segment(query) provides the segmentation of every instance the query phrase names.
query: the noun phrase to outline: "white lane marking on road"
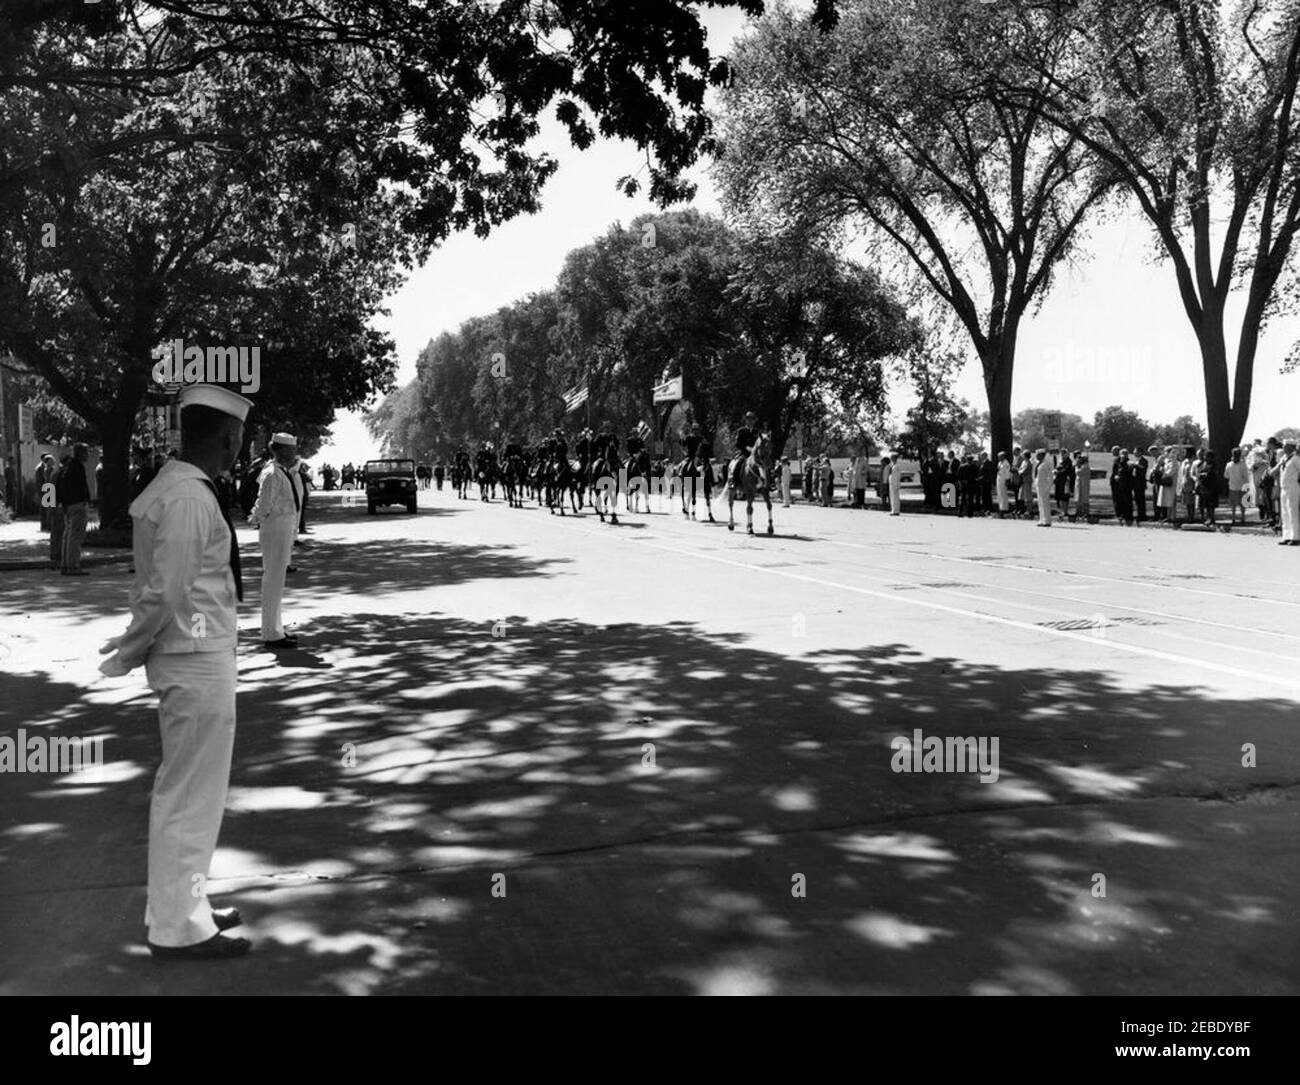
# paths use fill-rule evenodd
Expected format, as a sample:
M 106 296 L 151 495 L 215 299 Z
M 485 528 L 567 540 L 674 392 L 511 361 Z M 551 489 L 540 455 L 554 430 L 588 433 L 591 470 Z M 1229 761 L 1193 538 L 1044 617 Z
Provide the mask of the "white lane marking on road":
M 832 545 L 849 548 L 871 550 L 883 549 L 896 553 L 912 554 L 937 560 L 958 562 L 982 568 L 998 568 L 1017 571 L 1027 571 L 1049 576 L 1058 575 L 1084 578 L 1104 582 L 1121 584 L 1136 588 L 1161 588 L 1233 599 L 1249 602 L 1264 602 L 1293 607 L 1300 606 L 1300 603 L 1231 593 L 1211 592 L 1203 590 L 1122 578 L 1101 576 L 1060 569 L 1052 569 L 1007 563 L 980 561 L 968 558 L 900 547 L 883 541 L 878 544 L 863 544 L 823 537 L 818 539 Z M 1224 627 L 1246 632 L 1258 632 L 1254 628 L 1231 626 Z M 1290 634 L 1273 634 L 1290 638 Z
M 1063 569 L 1039 569 L 1038 572 L 1121 584 L 1136 588 L 1161 588 L 1169 590 L 1220 598 L 1232 599 L 1291 607 L 1300 607 L 1300 603 L 1258 596 L 1221 592 L 1162 583 L 1084 573 Z M 925 555 L 986 567 L 1025 568 L 1021 566 L 1004 565 L 988 562 L 975 562 L 970 559 L 949 555 Z M 908 550 L 907 552 L 923 555 L 924 551 Z
M 1095 608 L 1100 606 L 1178 622 L 1199 625 L 1252 635 L 1300 641 L 1300 635 L 1254 627 L 1237 625 L 1142 607 L 1135 607 L 1107 600 L 1082 599 L 1011 585 L 987 583 L 980 586 Z M 985 562 L 974 562 L 975 566 L 989 568 L 1013 568 L 1051 575 L 1050 571 L 1031 567 L 1003 566 Z M 918 575 L 915 570 L 882 565 L 874 561 L 870 568 L 887 570 L 902 575 Z M 1091 587 L 1104 588 L 1104 584 L 1086 585 L 1062 586 L 1061 591 L 1086 589 Z M 839 541 L 836 545 L 872 550 L 870 546 Z M 943 560 L 945 555 L 926 555 Z
M 1239 668 L 1216 662 L 1064 630 L 1059 630 L 1013 619 L 900 595 L 896 592 L 882 592 L 748 562 L 738 561 L 693 549 L 672 546 L 643 537 L 614 535 L 615 539 L 627 542 L 636 542 L 655 549 L 839 590 L 1011 627 L 1039 635 L 1044 635 L 1111 649 L 1255 681 L 1262 681 L 1292 689 L 1300 689 L 1300 680 Z M 610 537 L 609 532 L 580 528 L 575 524 L 573 528 L 591 536 Z M 971 562 L 985 567 L 990 563 Z M 560 523 L 565 524 L 567 519 L 561 518 Z
M 1049 596 L 1031 589 L 986 583 L 986 587 L 1045 597 L 1091 607 L 1104 606 L 1137 614 L 1247 634 L 1300 641 L 1300 635 L 1198 618 L 1140 607 L 1135 607 L 1109 601 L 1085 600 L 1054 595 Z M 858 543 L 822 536 L 817 541 L 840 547 L 864 550 L 876 555 L 882 549 L 897 553 L 913 554 L 942 561 L 955 561 L 981 568 L 997 568 L 1015 571 L 1024 571 L 1051 576 L 1056 571 L 1033 566 L 1004 562 L 989 562 L 913 549 L 884 541 L 871 544 Z M 1135 586 L 1161 586 L 1110 577 L 1097 577 L 1097 585 L 1079 584 L 1073 585 L 1074 590 L 1103 586 L 1107 583 L 1131 584 Z M 773 546 L 774 550 L 790 555 L 795 554 L 789 547 Z M 903 574 L 915 572 L 890 566 L 890 570 Z M 1224 647 L 1221 642 L 1203 641 L 1207 646 Z M 1230 593 L 1228 597 L 1249 600 L 1253 598 Z M 1066 575 L 1090 576 L 1066 571 Z M 673 531 L 673 535 L 684 538 L 681 532 Z M 1179 638 L 1195 642 L 1194 638 Z M 1283 660 L 1291 657 L 1276 656 Z M 877 563 L 873 567 L 884 568 Z
M 1128 626 L 1127 628 L 1146 628 L 1152 635 L 1163 636 L 1213 649 L 1221 649 L 1263 656 L 1273 661 L 1294 666 L 1300 665 L 1300 657 L 1288 655 L 1238 644 L 1197 638 L 1158 626 L 1141 627 Z M 931 588 L 919 583 L 918 589 L 942 593 L 948 591 L 960 598 L 1046 614 L 1059 615 L 1059 608 L 1048 608 L 1040 605 L 1018 602 L 1007 599 L 990 598 L 957 588 L 947 589 Z M 1110 604 L 1094 604 L 1114 609 Z M 1125 628 L 1124 623 L 1118 623 L 1121 628 Z
M 738 561 L 671 546 L 645 539 L 628 539 L 648 547 L 758 572 L 880 599 L 1015 628 L 1038 635 L 1045 635 L 1143 656 L 1254 681 L 1262 681 L 1300 691 L 1300 680 L 1234 667 L 1208 660 L 1174 654 L 1151 648 L 1036 625 L 1031 623 L 893 593 L 882 592 L 746 562 Z

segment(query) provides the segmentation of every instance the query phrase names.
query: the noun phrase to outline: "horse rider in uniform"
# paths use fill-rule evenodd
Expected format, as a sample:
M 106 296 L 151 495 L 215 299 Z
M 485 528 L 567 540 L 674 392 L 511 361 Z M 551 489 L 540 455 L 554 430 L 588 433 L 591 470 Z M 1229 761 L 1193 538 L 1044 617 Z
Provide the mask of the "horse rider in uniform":
M 213 909 L 205 889 L 226 803 L 236 721 L 237 602 L 242 596 L 237 542 L 228 511 L 220 506 L 214 480 L 233 467 L 240 453 L 250 401 L 221 387 L 195 384 L 181 390 L 182 456 L 167 462 L 131 505 L 135 578 L 130 594 L 131 622 L 125 633 L 104 645 L 101 673 L 121 677 L 143 663 L 150 688 L 158 694 L 162 758 L 154 779 L 150 809 L 146 924 L 148 949 L 158 959 L 218 959 L 240 956 L 252 948 L 249 940 L 220 933 L 241 923 L 236 908 Z
M 757 416 L 752 410 L 745 413 L 741 427 L 736 432 L 735 441 L 736 452 L 728 471 L 728 482 L 734 492 L 740 488 L 743 480 L 741 474 L 752 453 L 759 436 L 757 429 Z

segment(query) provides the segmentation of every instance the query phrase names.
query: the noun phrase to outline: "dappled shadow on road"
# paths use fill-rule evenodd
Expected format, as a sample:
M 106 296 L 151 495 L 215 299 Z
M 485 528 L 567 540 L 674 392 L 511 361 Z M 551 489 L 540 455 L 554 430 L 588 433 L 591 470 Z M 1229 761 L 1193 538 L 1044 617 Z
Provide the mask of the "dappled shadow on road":
M 509 545 L 470 546 L 403 538 L 361 540 L 314 540 L 308 547 L 295 551 L 296 572 L 286 581 L 286 599 L 291 603 L 298 594 L 324 599 L 345 595 L 379 596 L 403 591 L 470 583 L 480 580 L 545 576 L 567 562 L 532 558 L 522 548 Z M 95 569 L 84 579 L 65 578 L 40 571 L 1 573 L 5 580 L 1 596 L 6 612 L 19 615 L 54 610 L 81 618 L 122 615 L 125 623 L 129 615 L 127 597 L 134 578 L 124 565 Z M 244 618 L 260 604 L 261 559 L 256 545 L 244 540 L 241 554 L 245 588 Z
M 342 614 L 304 637 L 303 650 L 328 670 L 283 668 L 271 654 L 241 653 L 240 732 L 213 893 L 239 902 L 260 944 L 254 957 L 216 966 L 156 966 L 139 956 L 148 796 L 158 739 L 147 693 L 113 705 L 35 673 L 6 676 L 7 725 L 107 736 L 105 778 L 8 776 L 3 801 L 0 991 L 85 992 L 870 992 L 1295 992 L 1298 942 L 1294 895 L 1260 872 L 1281 867 L 1294 838 L 1294 791 L 1280 787 L 1295 770 L 1289 707 L 1265 699 L 1210 700 L 1181 687 L 1152 687 L 1135 696 L 1098 672 L 991 667 L 919 656 L 902 643 L 794 657 L 753 649 L 739 636 L 708 635 L 691 625 L 468 624 L 444 615 Z M 998 737 L 1001 778 L 986 785 L 970 774 L 892 772 L 893 738 L 923 734 Z M 1242 742 L 1270 751 L 1266 769 L 1240 768 Z M 367 573 L 386 584 L 392 573 L 367 554 Z M 1292 829 L 1279 837 L 1266 820 L 1290 812 Z M 494 575 L 490 552 L 476 575 Z
M 314 541 L 310 546 L 294 552 L 297 571 L 286 583 L 290 595 L 300 592 L 324 600 L 344 595 L 380 597 L 401 592 L 472 583 L 476 581 L 554 575 L 569 560 L 539 559 L 529 554 L 525 548 L 511 544 L 471 546 L 408 538 L 389 537 L 362 541 L 331 539 Z M 260 577 L 260 561 L 249 562 L 254 578 Z M 255 584 L 248 598 L 256 605 L 258 588 Z

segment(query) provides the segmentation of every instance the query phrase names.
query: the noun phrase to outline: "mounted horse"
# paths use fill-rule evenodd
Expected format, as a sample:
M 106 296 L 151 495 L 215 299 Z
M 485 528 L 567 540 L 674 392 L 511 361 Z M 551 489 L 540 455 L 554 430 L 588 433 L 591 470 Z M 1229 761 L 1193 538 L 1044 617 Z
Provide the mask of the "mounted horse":
M 645 496 L 646 513 L 650 513 L 650 493 L 652 485 L 653 467 L 651 456 L 645 448 L 641 447 L 638 451 L 631 454 L 625 464 L 628 482 L 628 490 L 626 498 L 628 512 L 636 512 L 640 502 L 638 498 Z
M 522 508 L 527 468 L 522 449 L 518 446 L 512 445 L 507 447 L 505 459 L 502 468 L 502 481 L 508 505 L 513 508 Z
M 460 450 L 456 455 L 452 471 L 453 484 L 459 498 L 468 500 L 468 487 L 473 476 L 470 459 L 468 453 Z
M 603 446 L 593 457 L 588 467 L 586 476 L 583 480 L 583 489 L 592 491 L 592 503 L 603 523 L 608 512 L 610 524 L 618 524 L 617 509 L 617 499 L 620 488 L 620 476 L 623 465 L 616 452 L 609 451 L 607 446 Z
M 549 451 L 545 473 L 545 503 L 553 515 L 558 507 L 561 516 L 566 515 L 566 502 L 573 488 L 573 469 L 565 453 L 558 447 Z
M 705 502 L 709 522 L 716 523 L 711 506 L 714 485 L 716 480 L 710 458 L 697 451 L 694 455 L 688 454 L 674 470 L 681 488 L 682 516 L 694 519 L 696 515 L 697 496 L 702 492 Z
M 767 535 L 773 535 L 772 508 L 769 485 L 772 476 L 770 445 L 765 435 L 742 429 L 740 433 L 752 438 L 752 446 L 748 448 L 743 440 L 738 440 L 739 450 L 729 467 L 727 479 L 727 494 L 729 518 L 728 530 L 735 531 L 734 504 L 737 492 L 743 494 L 746 502 L 747 533 L 753 535 L 753 508 L 755 497 L 760 495 L 766 504 L 768 516 Z

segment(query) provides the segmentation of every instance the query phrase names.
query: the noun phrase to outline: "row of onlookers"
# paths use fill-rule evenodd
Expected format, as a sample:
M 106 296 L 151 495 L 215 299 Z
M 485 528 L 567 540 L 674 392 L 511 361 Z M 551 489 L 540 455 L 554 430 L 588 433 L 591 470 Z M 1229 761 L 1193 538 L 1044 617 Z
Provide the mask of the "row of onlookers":
M 1152 446 L 1146 450 L 1112 447 L 1109 458 L 1085 451 L 1054 453 L 1016 449 L 993 458 L 988 453 L 932 455 L 921 460 L 919 472 L 924 506 L 934 509 L 954 509 L 958 516 L 994 515 L 1016 518 L 1036 515 L 1041 525 L 1050 525 L 1054 516 L 1069 520 L 1092 519 L 1105 508 L 1104 495 L 1118 520 L 1127 525 L 1149 521 L 1176 526 L 1195 522 L 1217 527 L 1220 508 L 1226 505 L 1229 525 L 1248 523 L 1248 510 L 1254 509 L 1257 521 L 1281 533 L 1283 543 L 1300 545 L 1300 456 L 1296 442 L 1274 437 L 1232 450 L 1226 463 L 1220 466 L 1212 449 L 1177 446 Z M 836 474 L 827 455 L 813 457 L 804 464 L 803 487 L 805 500 L 829 506 L 835 503 Z M 901 511 L 900 483 L 910 482 L 914 471 L 883 456 L 875 493 L 894 512 Z M 847 488 L 851 507 L 863 507 L 870 488 L 867 457 L 855 457 L 839 475 Z M 789 504 L 790 461 L 780 462 L 781 494 Z

